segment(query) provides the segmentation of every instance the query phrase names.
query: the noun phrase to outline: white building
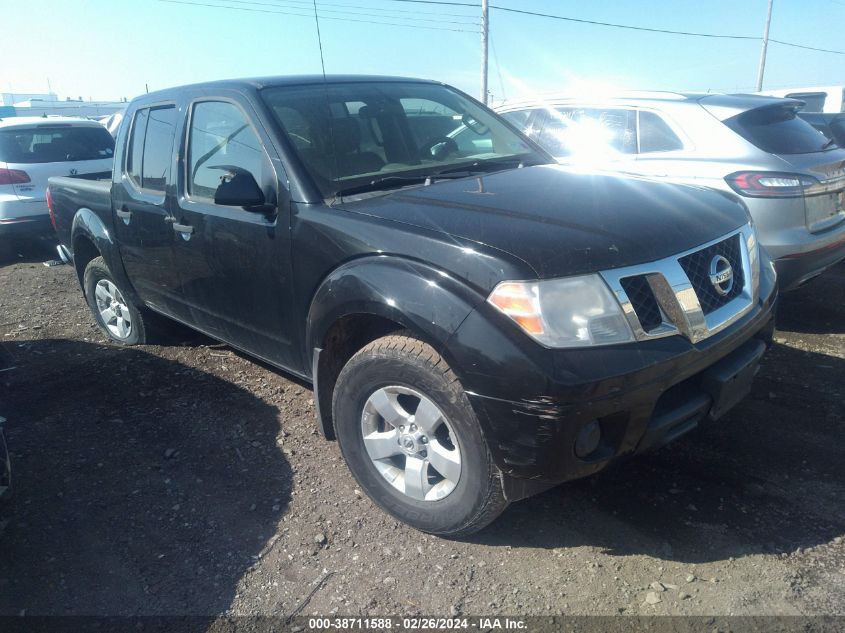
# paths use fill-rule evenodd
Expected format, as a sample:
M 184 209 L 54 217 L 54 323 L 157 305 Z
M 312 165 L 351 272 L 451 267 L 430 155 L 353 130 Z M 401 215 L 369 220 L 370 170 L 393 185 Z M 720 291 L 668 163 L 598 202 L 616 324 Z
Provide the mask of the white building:
M 58 99 L 57 95 L 53 93 L 30 93 L 2 92 L 2 106 L 14 106 L 16 103 L 36 99 L 44 101 L 57 101 Z
M 59 100 L 56 94 L 10 93 L 2 93 L 4 110 L 3 116 L 12 116 L 8 109 L 13 108 L 16 116 L 34 116 L 51 115 L 89 117 L 101 117 L 124 111 L 127 105 L 126 101 L 85 101 L 81 99 L 71 99 Z

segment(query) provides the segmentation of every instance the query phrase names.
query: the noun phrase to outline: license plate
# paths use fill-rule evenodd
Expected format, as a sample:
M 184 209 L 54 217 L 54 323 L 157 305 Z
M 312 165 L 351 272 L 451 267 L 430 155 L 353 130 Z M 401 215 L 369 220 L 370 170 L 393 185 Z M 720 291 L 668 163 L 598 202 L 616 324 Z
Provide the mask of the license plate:
M 766 347 L 762 341 L 752 339 L 736 351 L 713 366 L 704 373 L 702 384 L 704 390 L 711 395 L 713 402 L 709 416 L 712 420 L 718 419 L 745 397 L 751 390 L 751 385 Z
M 807 222 L 808 226 L 812 228 L 814 224 L 827 221 L 834 217 L 845 213 L 845 190 L 842 191 L 812 196 L 806 198 L 806 206 Z

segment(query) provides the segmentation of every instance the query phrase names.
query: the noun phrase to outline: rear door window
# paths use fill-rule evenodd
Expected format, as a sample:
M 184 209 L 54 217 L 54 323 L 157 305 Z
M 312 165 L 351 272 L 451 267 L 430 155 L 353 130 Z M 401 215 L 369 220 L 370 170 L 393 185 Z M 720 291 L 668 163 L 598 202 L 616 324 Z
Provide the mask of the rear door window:
M 54 125 L 48 124 L 30 128 L 0 130 L 0 161 L 9 163 L 26 164 L 85 161 L 90 160 L 112 159 L 114 150 L 114 140 L 104 127 L 84 127 L 58 124 Z
M 761 150 L 775 154 L 801 154 L 819 152 L 829 148 L 827 138 L 806 121 L 798 117 L 793 106 L 776 105 L 752 109 L 723 121 L 728 127 Z
M 548 111 L 536 140 L 554 156 L 576 156 L 581 155 L 598 156 L 618 154 L 634 154 L 637 150 L 636 127 L 636 111 L 623 108 L 596 108 L 563 107 Z
M 126 173 L 138 188 L 159 192 L 163 192 L 170 179 L 173 145 L 175 137 L 176 113 L 175 105 L 139 109 L 134 116 L 127 155 Z
M 145 139 L 142 172 L 142 183 L 144 188 L 156 191 L 163 192 L 170 176 L 176 121 L 176 110 L 174 106 L 150 109 Z
M 683 149 L 683 143 L 665 121 L 658 115 L 652 112 L 644 111 L 639 111 L 638 121 L 639 125 L 639 152 L 644 153 L 673 151 Z
M 133 119 L 127 155 L 126 174 L 140 189 L 142 180 L 141 175 L 143 156 L 144 139 L 146 132 L 147 123 L 149 116 L 149 109 L 145 108 L 137 111 Z

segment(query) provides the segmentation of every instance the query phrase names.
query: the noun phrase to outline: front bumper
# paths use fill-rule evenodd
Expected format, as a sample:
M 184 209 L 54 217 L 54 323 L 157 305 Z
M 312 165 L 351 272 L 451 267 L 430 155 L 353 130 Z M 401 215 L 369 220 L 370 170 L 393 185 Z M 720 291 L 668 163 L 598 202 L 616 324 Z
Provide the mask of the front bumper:
M 511 327 L 497 327 L 483 307 L 470 314 L 451 340 L 447 351 L 479 418 L 493 458 L 506 479 L 506 492 L 511 500 L 531 494 L 541 488 L 596 473 L 618 458 L 655 448 L 692 429 L 704 418 L 720 416 L 746 394 L 763 350 L 771 343 L 776 293 L 774 275 L 768 270 L 761 274 L 760 299 L 751 311 L 726 329 L 694 345 L 681 335 L 617 346 L 567 350 L 541 350 Z M 580 431 L 596 420 L 601 428 L 600 446 L 584 457 L 577 457 L 575 447 Z

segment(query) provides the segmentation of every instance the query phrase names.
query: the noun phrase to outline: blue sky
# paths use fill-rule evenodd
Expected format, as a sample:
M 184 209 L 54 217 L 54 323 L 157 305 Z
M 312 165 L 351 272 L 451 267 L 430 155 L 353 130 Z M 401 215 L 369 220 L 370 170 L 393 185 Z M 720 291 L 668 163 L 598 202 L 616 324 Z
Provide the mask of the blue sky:
M 224 9 L 151 0 L 31 0 L 16 3 L 6 0 L 0 49 L 0 91 L 46 92 L 48 77 L 54 91 L 63 96 L 99 99 L 130 98 L 144 91 L 198 81 L 236 77 L 320 72 L 320 63 L 314 19 L 281 13 L 310 13 L 307 0 L 184 0 L 251 10 Z M 495 100 L 535 91 L 569 91 L 594 87 L 684 90 L 753 91 L 760 49 L 760 42 L 683 37 L 563 22 L 491 10 L 491 50 L 489 84 Z M 479 95 L 480 45 L 476 22 L 480 11 L 467 7 L 416 4 L 381 0 L 318 0 L 326 68 L 329 73 L 395 74 L 438 79 Z M 755 36 L 762 34 L 767 0 L 606 0 L 590 2 L 563 0 L 491 0 L 491 4 L 585 19 L 667 29 Z M 770 37 L 823 48 L 845 50 L 841 26 L 845 21 L 845 0 L 775 0 Z M 770 44 L 764 88 L 845 83 L 845 56 L 794 49 Z M 415 17 L 415 24 L 459 30 L 431 30 L 351 21 L 357 19 L 405 23 Z

